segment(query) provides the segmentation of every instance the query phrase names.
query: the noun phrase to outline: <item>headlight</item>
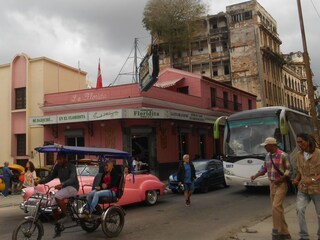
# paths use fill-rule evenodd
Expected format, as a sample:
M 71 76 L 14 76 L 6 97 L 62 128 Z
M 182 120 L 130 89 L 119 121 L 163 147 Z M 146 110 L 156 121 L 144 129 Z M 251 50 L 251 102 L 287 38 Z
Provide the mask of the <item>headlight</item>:
M 174 181 L 174 179 L 172 175 L 169 176 L 169 181 Z
M 50 191 L 49 195 L 51 199 L 55 198 L 55 192 L 54 191 Z
M 197 173 L 196 176 L 196 178 L 200 178 L 201 177 L 203 173 Z
M 224 174 L 227 175 L 232 175 L 230 176 L 234 175 L 230 170 L 224 169 Z

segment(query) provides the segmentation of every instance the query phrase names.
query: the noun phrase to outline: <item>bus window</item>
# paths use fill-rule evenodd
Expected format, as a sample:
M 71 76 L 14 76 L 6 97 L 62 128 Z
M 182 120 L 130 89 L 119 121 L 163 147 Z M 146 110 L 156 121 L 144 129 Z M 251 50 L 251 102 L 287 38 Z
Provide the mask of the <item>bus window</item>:
M 262 118 L 256 119 L 246 119 L 239 121 L 229 121 L 229 136 L 226 140 L 226 146 L 225 150 L 227 155 L 233 155 L 240 156 L 256 154 L 265 154 L 265 149 L 259 145 L 268 137 L 274 136 L 275 129 L 278 127 L 278 123 L 276 117 L 270 118 Z

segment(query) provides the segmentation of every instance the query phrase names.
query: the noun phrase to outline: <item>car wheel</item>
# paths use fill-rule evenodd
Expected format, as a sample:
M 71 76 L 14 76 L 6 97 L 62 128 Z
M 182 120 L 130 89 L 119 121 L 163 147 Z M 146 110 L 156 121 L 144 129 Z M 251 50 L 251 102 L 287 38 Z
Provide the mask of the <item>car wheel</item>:
M 157 201 L 158 197 L 158 195 L 157 191 L 153 190 L 150 190 L 146 192 L 146 197 L 145 201 L 147 205 L 155 205 Z

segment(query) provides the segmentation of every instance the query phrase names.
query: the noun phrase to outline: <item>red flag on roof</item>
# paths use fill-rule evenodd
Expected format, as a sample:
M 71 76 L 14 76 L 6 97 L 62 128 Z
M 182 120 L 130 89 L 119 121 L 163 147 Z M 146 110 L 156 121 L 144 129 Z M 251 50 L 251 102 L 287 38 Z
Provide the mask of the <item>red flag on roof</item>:
M 98 73 L 96 85 L 96 88 L 102 88 L 103 87 L 102 84 L 102 78 L 100 66 L 100 61 L 99 59 L 98 69 Z

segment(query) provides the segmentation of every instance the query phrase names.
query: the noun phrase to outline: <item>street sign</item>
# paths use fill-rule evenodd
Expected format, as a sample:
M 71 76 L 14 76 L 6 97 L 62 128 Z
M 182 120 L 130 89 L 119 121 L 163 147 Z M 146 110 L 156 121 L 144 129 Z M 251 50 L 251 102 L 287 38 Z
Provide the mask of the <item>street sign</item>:
M 147 54 L 142 61 L 140 65 L 139 72 L 139 82 L 140 90 L 143 91 L 147 91 L 156 83 L 158 79 L 159 69 L 159 56 L 157 50 L 155 46 L 153 46 L 151 54 Z

